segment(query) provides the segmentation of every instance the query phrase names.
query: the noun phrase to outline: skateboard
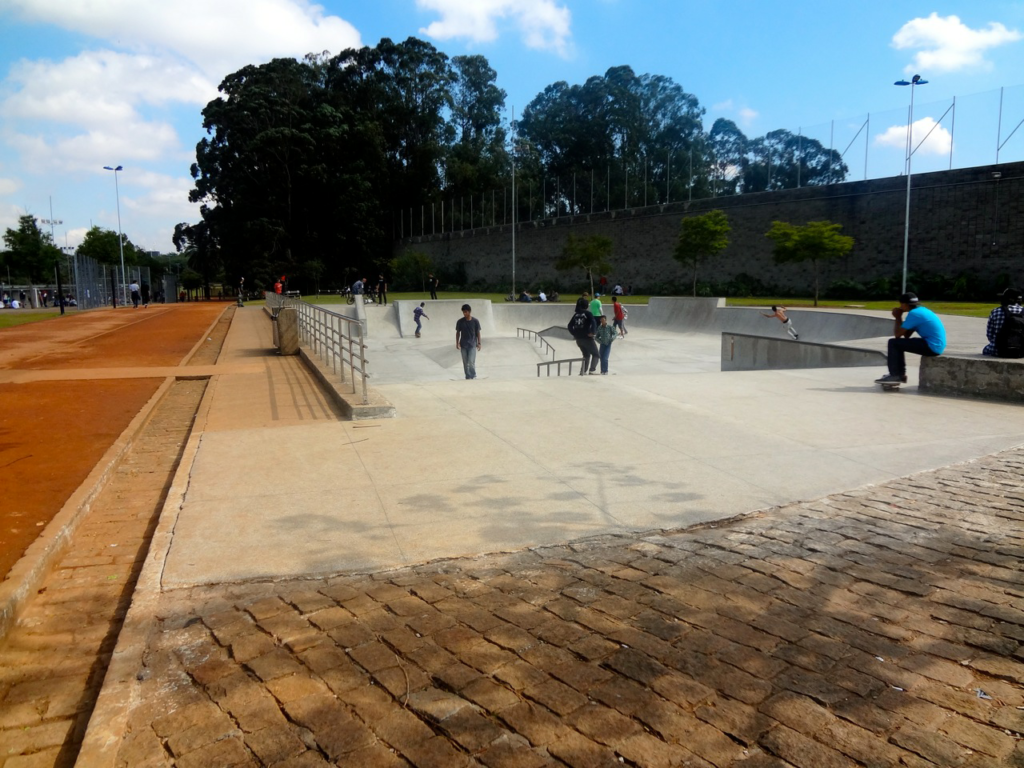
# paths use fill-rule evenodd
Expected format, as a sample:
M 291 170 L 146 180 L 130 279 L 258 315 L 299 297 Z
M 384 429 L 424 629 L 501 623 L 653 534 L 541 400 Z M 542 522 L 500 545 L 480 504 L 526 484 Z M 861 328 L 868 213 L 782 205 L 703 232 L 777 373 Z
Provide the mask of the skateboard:
M 894 391 L 899 391 L 902 382 L 878 382 L 880 385 L 883 391 L 889 392 Z

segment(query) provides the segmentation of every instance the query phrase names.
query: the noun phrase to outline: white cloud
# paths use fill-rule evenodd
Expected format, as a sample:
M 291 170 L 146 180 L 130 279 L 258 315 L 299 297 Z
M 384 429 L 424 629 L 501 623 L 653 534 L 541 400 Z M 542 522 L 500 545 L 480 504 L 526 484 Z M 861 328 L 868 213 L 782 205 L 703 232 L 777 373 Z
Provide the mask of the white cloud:
M 464 37 L 476 42 L 494 41 L 498 35 L 497 20 L 510 19 L 519 30 L 526 45 L 531 48 L 545 50 L 550 49 L 563 56 L 568 55 L 570 36 L 571 14 L 567 6 L 559 6 L 552 0 L 417 0 L 417 7 L 438 12 L 442 18 L 419 31 L 428 36 L 440 40 Z
M 164 57 L 127 54 L 105 51 L 88 51 L 62 61 L 21 61 L 13 67 L 8 82 L 18 90 L 3 103 L 5 115 L 13 118 L 50 120 L 67 123 L 90 125 L 112 125 L 132 117 L 134 104 L 163 105 L 176 102 L 203 105 L 217 95 L 216 85 L 193 68 L 181 62 Z
M 926 117 L 913 122 L 912 137 L 912 142 L 916 154 L 948 155 L 952 144 L 952 136 L 949 131 L 931 117 Z M 897 125 L 889 127 L 886 131 L 875 136 L 875 144 L 879 146 L 898 148 L 906 152 L 907 125 Z
M 744 128 L 748 128 L 752 126 L 754 122 L 759 116 L 759 112 L 750 108 L 745 107 L 738 110 L 739 121 Z
M 7 178 L 0 178 L 0 195 L 11 195 L 18 191 L 22 186 L 19 180 Z
M 726 100 L 712 105 L 711 110 L 713 112 L 724 112 L 728 111 L 731 112 L 734 108 L 734 103 L 732 99 L 728 99 Z
M 918 71 L 927 73 L 948 72 L 971 68 L 991 69 L 991 63 L 984 59 L 984 53 L 989 49 L 1020 40 L 1022 36 L 1019 31 L 1007 29 L 1002 23 L 990 22 L 987 28 L 973 29 L 966 26 L 957 16 L 940 17 L 934 12 L 926 18 L 916 18 L 908 22 L 893 36 L 892 46 L 898 50 L 917 49 L 912 62 L 904 69 L 907 74 Z
M 359 33 L 350 23 L 336 16 L 326 16 L 322 7 L 304 0 L 221 0 L 211 3 L 206 0 L 105 0 L 101 2 L 58 0 L 6 0 L 6 4 L 27 20 L 47 23 L 109 41 L 117 47 L 143 52 L 169 51 L 199 66 L 208 77 L 219 78 L 249 63 L 263 62 L 275 57 L 301 57 L 308 53 L 328 50 L 333 53 L 362 45 Z

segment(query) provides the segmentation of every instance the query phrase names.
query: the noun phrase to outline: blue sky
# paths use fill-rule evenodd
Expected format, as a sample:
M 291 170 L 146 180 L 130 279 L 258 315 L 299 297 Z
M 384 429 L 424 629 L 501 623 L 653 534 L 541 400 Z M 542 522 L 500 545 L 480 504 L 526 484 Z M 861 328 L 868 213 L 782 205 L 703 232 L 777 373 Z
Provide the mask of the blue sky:
M 914 157 L 913 172 L 947 168 L 960 167 L 994 162 L 1001 141 L 1000 161 L 1024 159 L 1024 126 L 1007 139 L 1024 118 L 1024 0 L 980 0 L 924 3 L 907 0 L 421 0 L 332 0 L 318 4 L 297 0 L 0 0 L 0 229 L 13 226 L 24 212 L 49 219 L 51 196 L 57 244 L 77 245 L 90 224 L 117 229 L 114 178 L 104 165 L 125 167 L 118 175 L 122 228 L 134 242 L 150 250 L 169 251 L 174 224 L 198 219 L 198 210 L 187 202 L 195 143 L 202 138 L 201 111 L 225 75 L 249 63 L 376 43 L 381 37 L 426 39 L 450 56 L 472 53 L 486 55 L 517 114 L 550 82 L 580 83 L 617 65 L 672 77 L 706 107 L 705 128 L 719 116 L 734 120 L 751 138 L 780 127 L 810 135 L 846 153 L 852 179 L 902 173 L 910 89 L 893 87 L 893 81 L 919 73 L 930 83 L 915 90 L 914 144 L 932 130 Z M 1004 86 L 1002 127 L 998 126 L 1000 88 Z

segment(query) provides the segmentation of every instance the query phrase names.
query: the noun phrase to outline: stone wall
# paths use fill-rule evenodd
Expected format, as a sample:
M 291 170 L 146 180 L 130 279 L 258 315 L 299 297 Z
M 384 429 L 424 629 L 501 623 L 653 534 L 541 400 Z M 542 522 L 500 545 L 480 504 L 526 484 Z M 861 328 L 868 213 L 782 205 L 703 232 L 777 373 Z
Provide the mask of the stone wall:
M 971 356 L 944 356 L 922 357 L 919 375 L 919 389 L 933 394 L 987 398 L 1024 404 L 1024 360 L 991 358 L 979 355 Z
M 822 289 L 835 279 L 849 279 L 864 283 L 880 277 L 889 277 L 902 272 L 906 179 L 902 176 L 859 182 L 744 195 L 518 223 L 516 235 L 515 283 L 518 288 L 558 287 L 564 292 L 577 290 L 584 280 L 556 271 L 554 265 L 571 230 L 579 236 L 604 235 L 614 240 L 612 281 L 634 286 L 636 292 L 662 291 L 669 282 L 688 287 L 693 275 L 671 257 L 682 217 L 718 208 L 726 212 L 732 225 L 731 244 L 715 260 L 699 267 L 699 281 L 725 281 L 742 272 L 779 286 L 806 290 L 814 283 L 811 264 L 774 265 L 770 242 L 764 235 L 775 219 L 800 224 L 825 218 L 843 225 L 843 233 L 855 237 L 854 251 L 844 259 L 822 267 Z M 1007 273 L 1016 285 L 1024 282 L 1024 162 L 914 175 L 912 180 L 909 270 L 954 275 L 966 269 L 988 280 Z M 431 256 L 443 276 L 465 268 L 468 284 L 511 285 L 512 268 L 511 225 L 406 238 L 395 243 L 395 256 L 408 249 Z

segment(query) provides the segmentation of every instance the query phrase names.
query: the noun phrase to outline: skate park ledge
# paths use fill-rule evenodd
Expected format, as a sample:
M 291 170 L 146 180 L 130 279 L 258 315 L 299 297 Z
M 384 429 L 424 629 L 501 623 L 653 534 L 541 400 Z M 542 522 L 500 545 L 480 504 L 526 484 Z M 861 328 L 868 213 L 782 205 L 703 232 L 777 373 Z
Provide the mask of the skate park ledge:
M 867 349 L 827 343 L 797 341 L 724 331 L 721 335 L 721 371 L 776 370 L 867 366 L 884 367 L 887 359 L 885 354 L 877 350 Z
M 922 358 L 919 376 L 919 389 L 927 393 L 950 396 L 972 397 L 1024 404 L 1024 359 L 1012 359 L 988 357 L 979 355 L 946 355 Z
M 368 403 L 363 403 L 361 393 L 356 385 L 356 392 L 347 391 L 352 387 L 352 378 L 345 382 L 340 381 L 334 371 L 326 366 L 304 346 L 300 345 L 299 354 L 311 372 L 346 417 L 354 421 L 368 419 L 395 418 L 396 408 L 374 388 L 367 387 Z

